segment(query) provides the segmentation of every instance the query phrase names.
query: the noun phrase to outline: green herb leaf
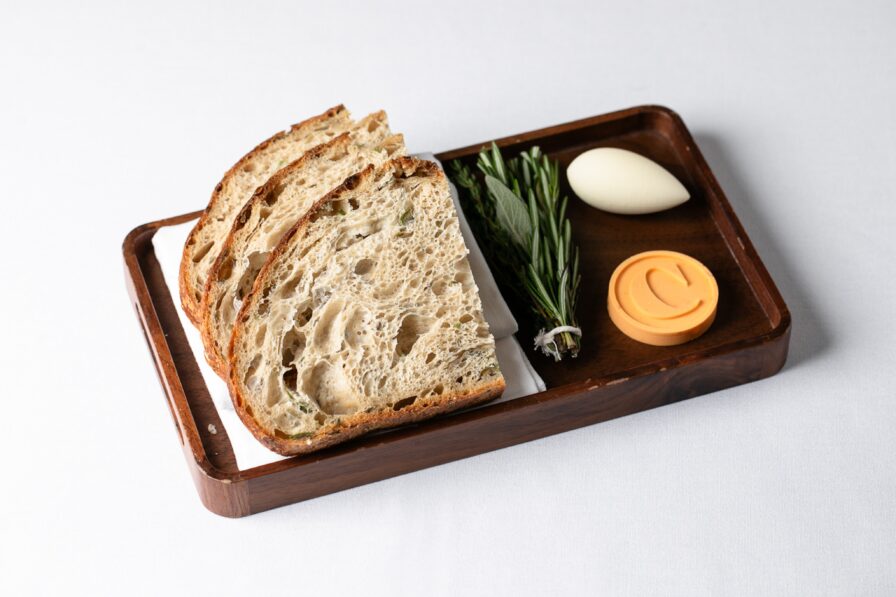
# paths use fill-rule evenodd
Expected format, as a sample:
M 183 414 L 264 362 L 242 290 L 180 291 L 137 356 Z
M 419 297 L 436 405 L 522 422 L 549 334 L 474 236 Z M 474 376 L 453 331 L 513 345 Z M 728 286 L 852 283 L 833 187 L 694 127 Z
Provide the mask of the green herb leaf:
M 520 248 L 526 248 L 531 234 L 532 225 L 525 205 L 513 192 L 498 179 L 487 175 L 485 178 L 487 187 L 495 201 L 495 209 L 498 222 Z
M 287 386 L 284 384 L 284 388 L 287 394 L 291 400 L 301 412 L 308 414 L 312 413 L 312 409 L 310 404 Z

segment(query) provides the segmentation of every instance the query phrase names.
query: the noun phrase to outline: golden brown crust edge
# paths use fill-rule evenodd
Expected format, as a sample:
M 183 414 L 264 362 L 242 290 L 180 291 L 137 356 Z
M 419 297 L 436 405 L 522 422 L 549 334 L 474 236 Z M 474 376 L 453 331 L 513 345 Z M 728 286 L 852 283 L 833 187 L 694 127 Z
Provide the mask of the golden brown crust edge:
M 340 104 L 318 114 L 293 125 L 287 130 L 280 131 L 259 144 L 237 161 L 224 175 L 214 189 L 208 204 L 202 215 L 190 232 L 185 242 L 178 277 L 179 294 L 183 311 L 194 325 L 200 325 L 200 303 L 194 296 L 194 289 L 190 281 L 190 274 L 192 270 L 192 255 L 189 249 L 194 244 L 196 235 L 207 224 L 209 211 L 218 201 L 225 182 L 234 176 L 236 171 L 272 143 L 299 129 L 320 121 L 332 118 L 347 110 L 344 105 Z
M 350 141 L 350 133 L 346 132 L 325 143 L 315 146 L 298 159 L 277 172 L 264 184 L 258 188 L 250 199 L 241 209 L 235 218 L 232 226 L 209 272 L 198 309 L 199 321 L 195 322 L 201 334 L 205 352 L 206 361 L 219 376 L 226 379 L 229 367 L 227 357 L 216 350 L 214 338 L 214 323 L 210 304 L 212 299 L 212 288 L 219 278 L 222 265 L 230 255 L 238 234 L 256 208 L 271 195 L 288 175 L 332 149 L 341 145 L 347 146 Z
M 261 443 L 276 453 L 286 456 L 310 453 L 357 437 L 371 431 L 405 424 L 486 402 L 502 394 L 506 386 L 503 376 L 466 393 L 417 399 L 413 404 L 398 410 L 385 409 L 372 413 L 359 413 L 341 420 L 339 424 L 323 427 L 311 436 L 299 438 L 278 437 L 267 432 L 247 409 L 235 368 L 229 367 L 227 381 L 235 410 L 243 423 Z M 350 177 L 341 185 L 323 197 L 284 235 L 260 272 L 238 315 L 228 349 L 228 363 L 233 361 L 235 348 L 243 331 L 243 323 L 251 307 L 263 291 L 268 272 L 280 255 L 287 250 L 293 238 L 302 234 L 315 213 L 323 209 L 326 204 L 376 178 L 380 171 L 390 169 L 401 177 L 418 175 L 441 178 L 444 174 L 435 163 L 408 157 L 399 157 L 388 162 L 377 171 L 371 165 L 359 173 Z
M 267 447 L 278 454 L 289 456 L 311 453 L 358 437 L 375 430 L 385 429 L 424 420 L 487 402 L 496 398 L 502 394 L 506 387 L 505 380 L 501 377 L 489 383 L 481 385 L 469 392 L 419 399 L 410 406 L 396 410 L 388 407 L 372 413 L 361 413 L 342 419 L 338 424 L 325 426 L 309 437 L 293 439 L 267 435 L 262 429 L 259 434 L 250 427 L 254 435 Z

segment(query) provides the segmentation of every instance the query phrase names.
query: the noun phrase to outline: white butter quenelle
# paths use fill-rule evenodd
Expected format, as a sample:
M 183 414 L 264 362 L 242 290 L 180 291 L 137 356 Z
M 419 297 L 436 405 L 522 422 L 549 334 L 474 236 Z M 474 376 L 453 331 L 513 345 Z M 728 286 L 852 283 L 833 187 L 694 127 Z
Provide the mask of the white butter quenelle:
M 577 196 L 593 207 L 616 214 L 647 214 L 672 208 L 685 202 L 690 198 L 688 191 L 671 173 L 657 163 L 634 152 L 616 148 L 598 148 L 584 152 L 574 159 L 567 169 L 567 175 L 570 185 Z

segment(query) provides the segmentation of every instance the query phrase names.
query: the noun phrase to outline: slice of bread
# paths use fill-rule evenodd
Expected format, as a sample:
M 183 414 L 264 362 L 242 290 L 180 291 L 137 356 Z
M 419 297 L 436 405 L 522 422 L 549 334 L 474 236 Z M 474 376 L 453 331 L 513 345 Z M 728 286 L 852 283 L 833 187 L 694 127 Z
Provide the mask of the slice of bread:
M 339 105 L 276 134 L 260 144 L 242 158 L 228 171 L 214 189 L 209 204 L 188 237 L 185 245 L 179 272 L 179 287 L 182 306 L 188 317 L 195 323 L 199 323 L 199 308 L 208 272 L 218 253 L 221 243 L 226 237 L 231 227 L 234 217 L 258 187 L 268 180 L 276 171 L 299 158 L 308 150 L 335 137 L 349 129 L 352 122 L 349 113 L 344 106 Z
M 399 157 L 376 169 L 370 165 L 324 197 L 282 238 L 258 276 L 239 313 L 230 341 L 228 382 L 236 410 L 251 432 L 270 449 L 285 455 L 307 453 L 377 429 L 410 422 L 484 402 L 500 395 L 506 385 L 498 367 L 494 340 L 485 321 L 445 176 L 434 163 Z
M 380 126 L 372 129 L 363 126 L 358 130 L 342 135 L 309 151 L 300 159 L 279 171 L 260 187 L 236 217 L 232 228 L 209 274 L 200 310 L 200 327 L 206 351 L 206 359 L 218 374 L 225 378 L 227 370 L 227 350 L 234 321 L 244 299 L 269 255 L 280 239 L 316 202 L 350 176 L 359 172 L 368 165 L 380 166 L 391 158 L 404 155 L 405 149 L 402 135 L 386 136 L 389 128 Z

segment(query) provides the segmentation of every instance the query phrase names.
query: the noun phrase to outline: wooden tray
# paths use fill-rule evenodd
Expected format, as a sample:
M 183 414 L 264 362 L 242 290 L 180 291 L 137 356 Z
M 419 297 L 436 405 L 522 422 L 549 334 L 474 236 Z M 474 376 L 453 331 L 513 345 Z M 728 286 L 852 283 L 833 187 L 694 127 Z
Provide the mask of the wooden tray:
M 152 235 L 160 228 L 198 217 L 198 212 L 146 224 L 129 233 L 123 245 L 127 285 L 165 391 L 178 434 L 201 499 L 209 510 L 225 516 L 242 516 L 634 413 L 773 375 L 785 364 L 791 324 L 788 309 L 682 120 L 672 110 L 655 106 L 643 106 L 513 136 L 497 141 L 508 155 L 537 144 L 565 167 L 578 153 L 593 147 L 612 146 L 635 150 L 661 163 L 680 179 L 692 194 L 692 200 L 672 210 L 649 216 L 618 216 L 600 212 L 571 197 L 569 212 L 581 252 L 583 278 L 579 317 L 585 335 L 580 357 L 557 364 L 531 350 L 532 324 L 525 312 L 515 311 L 527 355 L 548 386 L 546 392 L 358 439 L 314 454 L 292 458 L 244 470 L 238 469 L 232 447 L 202 378 L 171 300 L 177 294 L 167 287 L 153 252 Z M 607 283 L 614 267 L 630 255 L 650 249 L 669 249 L 695 256 L 713 272 L 719 284 L 720 301 L 716 320 L 708 332 L 695 341 L 675 347 L 653 347 L 630 340 L 615 328 L 606 312 Z M 473 159 L 481 144 L 437 154 L 439 160 Z M 217 434 L 208 433 L 209 424 L 216 425 Z

